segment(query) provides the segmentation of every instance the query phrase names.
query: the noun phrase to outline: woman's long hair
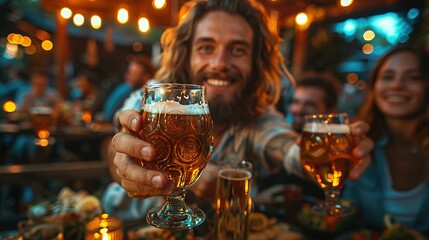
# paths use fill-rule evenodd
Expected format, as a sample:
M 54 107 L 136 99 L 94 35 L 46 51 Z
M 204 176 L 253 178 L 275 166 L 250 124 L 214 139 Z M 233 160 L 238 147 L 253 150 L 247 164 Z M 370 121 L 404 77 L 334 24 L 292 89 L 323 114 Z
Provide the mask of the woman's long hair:
M 270 29 L 268 18 L 262 6 L 253 1 L 241 0 L 198 0 L 189 3 L 182 8 L 181 16 L 184 16 L 176 27 L 166 30 L 162 36 L 161 41 L 163 48 L 163 52 L 161 60 L 161 67 L 154 78 L 161 80 L 161 81 L 190 83 L 190 65 L 191 45 L 195 30 L 197 25 L 204 15 L 213 11 L 223 11 L 243 17 L 249 24 L 253 30 L 254 42 L 252 65 L 252 70 L 249 80 L 243 90 L 239 94 L 239 98 L 246 107 L 243 112 L 247 119 L 260 114 L 269 106 L 274 105 L 279 100 L 281 88 L 280 76 L 284 75 L 293 81 L 287 70 L 284 66 L 283 58 L 279 49 L 280 39 L 278 35 Z
M 419 68 L 423 81 L 426 81 L 426 92 L 429 93 L 429 61 L 428 52 L 426 49 L 409 45 L 398 45 L 380 58 L 377 61 L 370 74 L 368 82 L 369 90 L 368 95 L 359 114 L 358 119 L 363 120 L 369 124 L 370 128 L 368 135 L 371 138 L 376 141 L 383 137 L 386 133 L 387 129 L 386 130 L 385 118 L 383 114 L 377 106 L 374 100 L 374 89 L 375 83 L 379 75 L 380 70 L 383 64 L 393 55 L 402 52 L 409 52 L 413 54 L 418 58 Z M 423 127 L 428 125 L 428 118 L 429 98 L 428 94 L 426 94 L 424 103 L 421 109 L 421 114 L 426 114 L 425 122 L 421 123 Z

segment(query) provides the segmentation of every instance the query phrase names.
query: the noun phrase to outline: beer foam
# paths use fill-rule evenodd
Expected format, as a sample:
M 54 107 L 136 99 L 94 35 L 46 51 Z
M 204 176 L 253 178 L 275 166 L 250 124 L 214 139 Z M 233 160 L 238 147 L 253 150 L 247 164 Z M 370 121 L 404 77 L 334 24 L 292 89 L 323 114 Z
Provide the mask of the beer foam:
M 306 123 L 303 128 L 303 132 L 318 133 L 326 133 L 330 132 L 334 134 L 343 134 L 348 133 L 350 132 L 350 128 L 349 125 L 341 124 L 335 124 L 311 123 Z
M 37 107 L 32 107 L 30 111 L 31 114 L 52 114 L 53 110 L 51 107 L 43 106 L 35 106 Z
M 237 181 L 240 180 L 246 180 L 251 178 L 252 177 L 252 173 L 247 170 L 243 169 L 225 168 L 226 169 L 221 169 L 218 174 L 221 177 L 225 179 L 233 180 Z
M 157 102 L 149 104 L 145 104 L 144 106 L 144 110 L 145 112 L 154 113 L 170 113 L 170 112 L 174 111 L 175 114 L 192 115 L 197 115 L 208 114 L 209 110 L 208 109 L 208 105 L 206 104 L 197 104 L 183 105 L 175 101 L 167 101 L 163 102 Z

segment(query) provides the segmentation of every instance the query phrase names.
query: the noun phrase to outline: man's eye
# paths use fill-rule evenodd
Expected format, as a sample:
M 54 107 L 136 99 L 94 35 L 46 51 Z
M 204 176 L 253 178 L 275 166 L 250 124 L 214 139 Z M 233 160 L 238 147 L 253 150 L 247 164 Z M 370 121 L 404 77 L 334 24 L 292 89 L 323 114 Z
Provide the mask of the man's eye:
M 203 53 L 209 53 L 211 52 L 213 48 L 211 46 L 207 45 L 202 45 L 204 46 L 199 46 L 198 48 L 198 52 Z
M 245 54 L 245 50 L 243 48 L 235 47 L 231 49 L 232 54 L 235 56 L 241 56 Z

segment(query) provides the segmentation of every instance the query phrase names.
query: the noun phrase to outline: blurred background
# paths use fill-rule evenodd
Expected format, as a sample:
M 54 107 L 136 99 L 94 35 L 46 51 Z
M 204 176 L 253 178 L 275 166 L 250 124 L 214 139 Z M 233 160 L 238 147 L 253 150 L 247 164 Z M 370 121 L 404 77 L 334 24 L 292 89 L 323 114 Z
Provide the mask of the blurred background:
M 19 79 L 23 85 L 29 85 L 31 72 L 36 68 L 46 70 L 50 87 L 57 91 L 64 101 L 75 101 L 82 93 L 77 90 L 77 76 L 84 70 L 89 70 L 99 76 L 96 85 L 103 96 L 108 96 L 123 80 L 129 64 L 137 55 L 149 56 L 156 68 L 162 50 L 159 42 L 162 32 L 167 28 L 175 25 L 181 17 L 180 9 L 187 1 L 181 0 L 12 0 L 0 0 L 0 121 L 5 124 L 15 123 L 17 119 L 8 117 L 20 108 L 17 98 L 19 88 L 6 91 L 14 80 Z M 358 111 L 365 96 L 368 74 L 376 60 L 393 46 L 405 42 L 422 43 L 429 47 L 429 0 L 260 0 L 267 10 L 272 26 L 283 40 L 281 50 L 290 71 L 297 79 L 303 72 L 314 71 L 328 72 L 339 78 L 342 84 L 338 111 L 348 112 L 352 117 Z M 86 189 L 92 192 L 102 191 L 110 180 L 103 154 L 103 142 L 114 134 L 108 120 L 102 119 L 95 111 L 88 122 L 83 117 L 77 126 L 82 127 L 82 135 L 71 137 L 76 131 L 58 134 L 53 142 L 48 142 L 35 159 L 19 159 L 12 153 L 17 135 L 9 125 L 4 125 L 0 138 L 0 182 L 1 186 L 0 205 L 0 218 L 8 219 L 12 216 L 23 214 L 26 205 L 39 197 L 35 185 L 44 175 L 48 184 L 39 186 L 45 198 L 67 184 L 74 189 Z M 31 163 L 45 164 L 31 170 L 22 168 Z M 25 144 L 21 151 L 40 151 Z M 89 170 L 90 185 L 86 180 L 84 169 Z M 51 165 L 69 161 L 75 165 Z M 30 145 L 36 144 L 39 148 L 43 143 L 30 141 Z M 80 163 L 91 163 L 78 168 Z M 90 139 L 86 134 L 85 129 L 89 131 Z M 27 189 L 30 181 L 32 190 Z M 21 168 L 11 168 L 16 165 Z

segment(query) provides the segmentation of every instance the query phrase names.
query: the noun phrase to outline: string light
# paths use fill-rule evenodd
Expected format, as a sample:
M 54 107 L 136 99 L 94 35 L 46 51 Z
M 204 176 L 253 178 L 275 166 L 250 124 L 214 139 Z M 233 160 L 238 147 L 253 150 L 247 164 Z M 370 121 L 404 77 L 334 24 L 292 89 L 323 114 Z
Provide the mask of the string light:
M 120 24 L 124 24 L 128 22 L 129 17 L 128 10 L 125 8 L 120 8 L 118 11 L 117 15 L 117 19 Z
M 72 15 L 72 12 L 70 8 L 65 7 L 61 9 L 60 14 L 64 19 L 70 19 Z
M 152 3 L 153 7 L 156 9 L 161 9 L 165 7 L 166 5 L 166 1 L 164 0 L 153 0 Z
M 102 22 L 101 18 L 97 15 L 93 15 L 90 20 L 91 24 L 91 26 L 95 29 L 99 29 L 101 27 L 102 23 Z
M 149 21 L 146 17 L 141 17 L 138 21 L 139 30 L 144 33 L 148 32 L 150 30 L 150 26 Z
M 79 14 L 74 15 L 73 20 L 74 24 L 77 26 L 81 26 L 83 25 L 85 20 L 83 15 L 78 13 Z

